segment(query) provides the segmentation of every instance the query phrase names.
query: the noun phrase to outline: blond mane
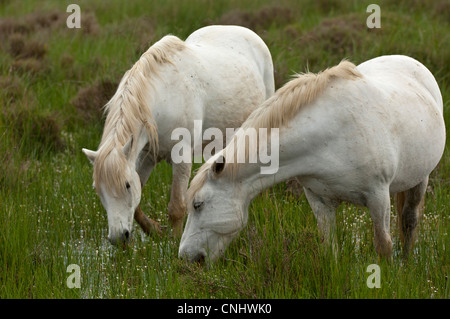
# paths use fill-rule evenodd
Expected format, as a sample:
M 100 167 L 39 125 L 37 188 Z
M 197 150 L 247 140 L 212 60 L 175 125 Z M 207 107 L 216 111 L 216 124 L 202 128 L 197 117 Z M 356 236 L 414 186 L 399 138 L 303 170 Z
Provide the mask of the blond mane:
M 363 76 L 357 69 L 355 65 L 348 61 L 344 60 L 339 64 L 316 74 L 312 73 L 296 74 L 295 78 L 276 91 L 274 95 L 268 99 L 255 110 L 250 115 L 241 127 L 244 130 L 248 128 L 253 128 L 257 129 L 262 128 L 280 128 L 287 125 L 303 107 L 313 102 L 321 95 L 334 79 L 341 78 L 343 79 L 354 80 Z M 246 147 L 245 155 L 248 160 L 248 144 L 238 131 L 228 145 L 235 143 L 233 148 L 234 152 L 227 152 L 228 146 L 223 150 L 226 158 L 226 165 L 221 175 L 225 174 L 232 177 L 236 175 L 239 164 L 236 160 L 236 152 L 239 146 Z M 191 204 L 193 198 L 197 192 L 206 182 L 209 169 L 213 163 L 209 162 L 203 165 L 198 171 L 191 183 L 187 195 L 187 203 Z
M 109 191 L 114 191 L 117 195 L 123 192 L 127 181 L 124 174 L 127 161 L 121 150 L 132 135 L 137 139 L 142 128 L 144 128 L 148 137 L 150 151 L 156 156 L 158 149 L 158 143 L 157 126 L 153 119 L 147 100 L 153 82 L 161 65 L 169 63 L 173 64 L 172 57 L 185 48 L 184 42 L 175 36 L 166 36 L 149 48 L 123 77 L 115 94 L 105 106 L 106 119 L 102 137 L 97 156 L 94 163 L 94 184 L 102 182 Z M 131 153 L 135 151 L 137 143 L 133 143 Z
M 267 100 L 251 114 L 243 124 L 243 128 L 251 127 L 256 128 L 279 128 L 284 126 L 305 106 L 311 103 L 317 99 L 329 85 L 332 80 L 338 78 L 353 80 L 362 77 L 354 64 L 345 60 L 336 66 L 330 68 L 318 73 L 306 73 L 296 74 L 294 79 L 290 81 L 278 90 L 272 97 Z

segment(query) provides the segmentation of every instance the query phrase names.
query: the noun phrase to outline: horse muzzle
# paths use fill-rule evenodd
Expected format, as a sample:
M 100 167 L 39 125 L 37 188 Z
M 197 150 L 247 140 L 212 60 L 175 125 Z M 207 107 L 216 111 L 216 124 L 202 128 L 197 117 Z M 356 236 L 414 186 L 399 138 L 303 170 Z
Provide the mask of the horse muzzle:
M 108 239 L 112 245 L 116 246 L 125 245 L 129 243 L 131 235 L 131 233 L 129 230 L 125 229 L 121 231 L 110 232 L 109 236 L 108 234 Z

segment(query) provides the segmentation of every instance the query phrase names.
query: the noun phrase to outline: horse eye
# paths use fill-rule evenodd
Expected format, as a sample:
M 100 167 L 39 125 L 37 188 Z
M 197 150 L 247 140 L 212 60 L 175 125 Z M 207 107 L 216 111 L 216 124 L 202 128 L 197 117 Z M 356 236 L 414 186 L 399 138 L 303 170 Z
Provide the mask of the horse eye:
M 195 202 L 194 201 L 193 206 L 195 210 L 199 210 L 202 206 L 203 205 L 203 201 L 201 202 Z
M 126 186 L 126 188 L 129 189 L 130 187 L 130 185 L 127 181 Z

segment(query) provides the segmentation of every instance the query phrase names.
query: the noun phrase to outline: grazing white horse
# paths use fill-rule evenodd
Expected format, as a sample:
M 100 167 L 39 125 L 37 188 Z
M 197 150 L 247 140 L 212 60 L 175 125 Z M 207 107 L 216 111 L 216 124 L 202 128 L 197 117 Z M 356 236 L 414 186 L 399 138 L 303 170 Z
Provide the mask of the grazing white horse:
M 297 177 L 303 186 L 308 201 L 317 220 L 319 229 L 328 242 L 335 224 L 335 210 L 341 201 L 345 201 L 369 208 L 374 228 L 374 246 L 379 255 L 389 257 L 392 250 L 390 231 L 390 194 L 405 192 L 401 228 L 404 239 L 404 250 L 406 254 L 411 247 L 418 217 L 418 206 L 425 193 L 429 175 L 439 162 L 444 150 L 446 135 L 443 113 L 443 102 L 439 88 L 431 72 L 419 62 L 409 57 L 396 55 L 379 57 L 363 63 L 356 67 L 347 60 L 320 73 L 300 75 L 285 85 L 251 114 L 226 148 L 214 156 L 202 166 L 192 181 L 187 194 L 188 218 L 179 248 L 179 257 L 194 261 L 214 260 L 220 256 L 231 241 L 247 223 L 249 203 L 262 190 L 291 177 Z M 242 164 L 230 163 L 237 149 L 247 147 L 239 137 L 245 128 L 279 128 L 279 168 L 277 173 L 272 175 L 261 175 L 259 164 Z M 227 152 L 234 142 L 233 151 Z
M 166 36 L 149 48 L 123 77 L 115 94 L 106 106 L 107 115 L 101 142 L 97 151 L 82 149 L 94 166 L 94 186 L 108 215 L 109 239 L 114 244 L 128 240 L 132 230 L 133 215 L 144 229 L 149 224 L 139 207 L 142 189 L 155 165 L 163 159 L 173 166 L 173 177 L 168 214 L 175 233 L 181 235 L 186 208 L 185 195 L 191 173 L 191 162 L 172 163 L 171 156 L 172 147 L 180 141 L 171 140 L 171 132 L 176 128 L 187 128 L 193 137 L 194 120 L 201 120 L 202 132 L 211 127 L 222 129 L 239 127 L 252 111 L 274 92 L 273 64 L 269 50 L 261 38 L 249 29 L 236 26 L 208 26 L 195 31 L 184 41 L 174 36 Z M 155 228 L 160 227 L 156 222 L 150 221 Z

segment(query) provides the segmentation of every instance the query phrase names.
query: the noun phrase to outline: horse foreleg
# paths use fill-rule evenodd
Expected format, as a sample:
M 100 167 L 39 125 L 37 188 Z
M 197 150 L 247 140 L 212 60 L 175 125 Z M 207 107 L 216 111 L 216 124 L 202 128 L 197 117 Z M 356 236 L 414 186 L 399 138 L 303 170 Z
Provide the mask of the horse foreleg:
M 173 230 L 174 236 L 181 236 L 183 230 L 183 226 L 184 218 L 186 210 L 185 195 L 190 177 L 192 164 L 190 163 L 181 163 L 179 164 L 173 164 L 173 176 L 172 181 L 171 196 L 170 201 L 168 207 L 168 214 Z
M 313 211 L 317 221 L 319 231 L 324 241 L 329 247 L 331 244 L 331 248 L 337 258 L 338 247 L 336 235 L 335 231 L 336 223 L 336 212 L 337 203 L 327 199 L 318 196 L 314 193 L 306 188 L 304 188 L 304 192 L 310 206 Z
M 134 218 L 141 227 L 146 234 L 151 234 L 149 233 L 155 232 L 161 235 L 161 227 L 159 223 L 148 217 L 144 213 L 140 207 L 140 205 L 138 205 L 135 211 Z M 141 184 L 141 188 L 143 188 L 149 177 L 155 165 L 154 161 L 153 161 L 151 156 L 148 156 L 147 151 L 144 151 L 145 156 L 139 159 L 137 167 L 137 172 L 139 176 Z

